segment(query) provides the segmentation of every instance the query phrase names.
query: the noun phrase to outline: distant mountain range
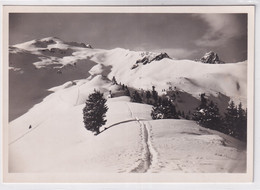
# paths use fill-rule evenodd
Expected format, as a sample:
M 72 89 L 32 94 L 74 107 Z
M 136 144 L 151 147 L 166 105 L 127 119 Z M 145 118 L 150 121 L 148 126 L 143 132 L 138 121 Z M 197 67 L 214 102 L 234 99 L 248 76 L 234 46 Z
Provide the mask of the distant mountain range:
M 247 76 L 244 74 L 247 69 L 247 62 L 219 64 L 224 62 L 220 60 L 217 54 L 213 52 L 206 53 L 199 61 L 185 60 L 179 60 L 169 57 L 166 52 L 158 53 L 139 51 L 132 51 L 120 48 L 110 49 L 112 50 L 97 49 L 88 44 L 73 42 L 65 42 L 58 38 L 53 37 L 49 37 L 14 45 L 9 47 L 10 56 L 9 60 L 10 86 L 10 119 L 16 118 L 23 113 L 25 108 L 27 110 L 35 104 L 40 102 L 49 92 L 48 89 L 66 82 L 78 79 L 93 78 L 98 75 L 104 76 L 110 80 L 115 76 L 118 82 L 125 84 L 133 88 L 147 90 L 155 86 L 160 95 L 166 89 L 177 89 L 186 93 L 198 100 L 201 93 L 206 93 L 207 97 L 211 97 L 219 104 L 227 105 L 227 101 L 231 99 L 237 102 L 242 102 L 246 107 L 247 87 Z M 226 97 L 224 102 L 220 97 L 222 95 Z M 191 106 L 188 110 L 195 107 Z

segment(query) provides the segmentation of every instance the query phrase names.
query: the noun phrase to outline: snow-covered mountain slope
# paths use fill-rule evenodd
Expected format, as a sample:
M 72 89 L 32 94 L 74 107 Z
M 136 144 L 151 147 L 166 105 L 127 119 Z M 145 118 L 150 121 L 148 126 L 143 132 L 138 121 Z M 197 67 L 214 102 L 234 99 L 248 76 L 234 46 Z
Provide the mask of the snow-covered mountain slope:
M 45 38 L 41 40 L 36 40 L 16 45 L 15 47 L 31 52 L 33 54 L 41 54 L 46 56 L 42 57 L 37 57 L 42 60 L 33 63 L 37 68 L 46 67 L 53 65 L 57 68 L 62 68 L 66 65 L 74 65 L 79 60 L 84 60 L 89 59 L 99 64 L 90 69 L 90 74 L 99 74 L 103 72 L 107 73 L 110 80 L 114 76 L 121 82 L 136 88 L 151 89 L 152 85 L 156 86 L 158 90 L 167 89 L 171 86 L 174 87 L 174 86 L 191 94 L 197 96 L 201 93 L 208 93 L 216 96 L 219 92 L 228 96 L 233 99 L 245 102 L 246 97 L 247 61 L 234 64 L 231 63 L 222 65 L 210 65 L 188 60 L 180 60 L 170 59 L 167 54 L 159 54 L 148 52 L 137 52 L 119 48 L 108 50 L 86 48 L 74 46 L 70 46 L 66 43 L 56 38 Z M 43 52 L 43 50 L 50 50 L 54 48 L 58 50 L 53 52 L 53 56 L 47 56 Z M 61 57 L 57 54 L 62 50 L 66 51 L 70 50 L 72 51 L 70 55 L 65 55 Z M 34 45 L 37 42 L 45 43 L 40 48 Z M 144 63 L 139 60 L 147 59 L 149 64 Z M 133 65 L 138 65 L 134 68 L 133 70 Z M 16 68 L 11 65 L 12 69 Z
M 246 91 L 247 77 L 246 73 L 247 69 L 247 61 L 234 64 L 221 64 L 216 65 L 206 64 L 188 60 L 174 60 L 165 58 L 159 61 L 154 61 L 147 65 L 141 65 L 135 69 L 131 69 L 133 64 L 138 58 L 138 53 L 123 49 L 113 49 L 115 50 L 101 51 L 94 56 L 93 56 L 92 60 L 96 62 L 107 66 L 111 64 L 112 68 L 108 76 L 110 79 L 114 76 L 121 82 L 137 88 L 141 88 L 146 90 L 151 88 L 154 85 L 160 93 L 163 89 L 167 89 L 170 87 L 176 87 L 189 93 L 197 97 L 202 93 L 210 94 L 216 96 L 220 93 L 224 94 L 236 100 L 246 103 L 247 89 Z
M 159 94 L 163 94 L 163 89 L 177 89 L 194 97 L 199 100 L 199 95 L 204 92 L 209 97 L 219 103 L 221 107 L 225 108 L 230 99 L 234 100 L 237 105 L 241 101 L 245 108 L 247 104 L 247 61 L 237 63 L 215 64 L 202 64 L 204 63 L 188 60 L 178 60 L 170 58 L 164 53 L 141 52 L 132 51 L 120 48 L 110 50 L 96 49 L 91 48 L 91 46 L 74 42 L 64 42 L 57 38 L 50 37 L 39 40 L 35 40 L 10 47 L 10 67 L 9 71 L 10 75 L 11 119 L 15 118 L 25 112 L 33 105 L 29 103 L 32 99 L 34 104 L 40 102 L 46 95 L 46 89 L 62 84 L 65 82 L 85 78 L 89 76 L 103 75 L 111 80 L 114 75 L 117 81 L 134 88 L 138 89 L 151 90 L 154 85 Z M 23 99 L 23 102 L 16 98 L 17 90 Z M 21 110 L 17 109 L 17 104 L 21 107 L 27 109 Z M 29 96 L 23 92 L 31 91 Z M 222 95 L 228 98 L 223 101 Z M 27 79 L 33 77 L 33 82 Z M 29 85 L 22 85 L 25 83 L 29 83 Z M 192 110 L 194 107 L 185 110 Z M 20 86 L 27 86 L 22 88 Z
M 19 117 L 9 123 L 9 166 L 10 172 L 129 172 L 246 172 L 246 149 L 245 144 L 221 133 L 199 127 L 195 122 L 183 120 L 152 120 L 150 115 L 152 107 L 144 104 L 132 103 L 129 98 L 124 96 L 108 99 L 107 124 L 103 126 L 99 135 L 95 136 L 84 128 L 82 109 L 88 96 L 95 89 L 101 91 L 106 98 L 111 93 L 121 93 L 118 85 L 113 85 L 111 79 L 115 76 L 118 83 L 124 84 L 136 89 L 151 90 L 153 85 L 161 95 L 163 89 L 178 89 L 180 97 L 177 98 L 179 108 L 188 110 L 198 104 L 199 94 L 206 92 L 208 97 L 212 97 L 218 103 L 229 101 L 229 97 L 246 105 L 247 62 L 224 64 L 220 65 L 206 64 L 188 60 L 177 60 L 166 57 L 155 58 L 160 54 L 137 52 L 118 48 L 110 50 L 93 49 L 89 46 L 76 43 L 67 43 L 55 38 L 47 38 L 10 47 L 10 67 L 9 71 L 10 101 L 13 105 L 9 110 L 14 111 L 20 111 Z M 149 63 L 137 62 L 149 56 Z
M 35 104 L 40 102 L 48 93 L 47 89 L 64 83 L 68 81 L 101 75 L 108 77 L 111 80 L 114 75 L 117 81 L 134 88 L 138 89 L 151 90 L 151 86 L 155 86 L 157 91 L 162 94 L 163 89 L 176 89 L 194 97 L 199 101 L 199 94 L 204 93 L 212 100 L 218 103 L 221 112 L 225 111 L 227 104 L 230 99 L 234 100 L 237 105 L 241 101 L 245 108 L 247 104 L 247 75 L 245 74 L 247 70 L 247 62 L 224 64 L 219 65 L 205 64 L 198 62 L 187 60 L 177 60 L 169 58 L 167 54 L 158 54 L 150 52 L 137 52 L 119 48 L 110 50 L 94 49 L 89 45 L 73 42 L 64 42 L 57 38 L 50 37 L 39 40 L 34 40 L 10 47 L 10 67 L 9 71 L 10 79 L 10 112 L 9 116 L 11 121 L 23 114 Z M 182 98 L 181 103 L 175 105 L 185 111 L 194 110 L 198 103 L 198 101 L 191 102 Z
M 66 82 L 89 77 L 90 75 L 88 71 L 96 64 L 87 58 L 77 59 L 71 55 L 72 53 L 83 49 L 91 51 L 90 45 L 86 45 L 77 43 L 69 43 L 63 42 L 59 39 L 55 38 L 46 38 L 39 40 L 35 40 L 9 47 L 9 84 L 10 88 L 9 93 L 9 111 L 10 109 L 9 120 L 12 120 L 20 116 L 37 103 L 41 102 L 43 98 L 49 94 L 48 89 L 55 86 L 60 85 Z
M 84 104 L 75 104 L 78 98 L 73 95 L 72 90 L 77 91 L 77 86 L 72 89 L 66 88 L 61 88 L 44 100 L 44 102 L 34 107 L 30 111 L 14 121 L 10 123 L 9 142 L 9 156 L 10 172 L 84 172 L 97 173 L 110 172 L 114 173 L 127 172 L 176 172 L 180 173 L 193 172 L 245 172 L 246 168 L 246 153 L 244 144 L 232 138 L 217 132 L 199 127 L 195 122 L 182 120 L 151 120 L 150 114 L 151 106 L 143 104 L 129 102 L 129 97 L 123 97 L 108 99 L 107 103 L 109 108 L 107 115 L 107 124 L 103 126 L 101 132 L 98 136 L 94 136 L 90 131 L 85 130 L 82 117 L 82 111 Z M 77 84 L 83 88 L 89 88 L 83 84 Z M 61 94 L 65 94 L 69 98 L 64 98 Z M 84 95 L 85 92 L 79 91 L 80 95 Z M 108 89 L 109 85 L 103 84 Z M 54 102 L 57 106 L 53 107 Z

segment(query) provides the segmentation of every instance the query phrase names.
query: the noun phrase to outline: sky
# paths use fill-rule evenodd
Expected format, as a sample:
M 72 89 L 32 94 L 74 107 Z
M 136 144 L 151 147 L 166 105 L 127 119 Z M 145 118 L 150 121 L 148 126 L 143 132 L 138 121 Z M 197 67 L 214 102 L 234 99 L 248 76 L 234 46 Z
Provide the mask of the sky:
M 247 60 L 247 14 L 188 14 L 166 13 L 11 13 L 9 16 L 9 44 L 12 45 L 35 39 L 39 39 L 52 36 L 67 42 L 75 41 L 90 44 L 95 48 L 106 49 L 111 49 L 119 47 L 132 50 L 150 51 L 159 52 L 166 52 L 172 57 L 178 59 L 200 59 L 206 52 L 215 51 L 224 62 L 237 62 Z

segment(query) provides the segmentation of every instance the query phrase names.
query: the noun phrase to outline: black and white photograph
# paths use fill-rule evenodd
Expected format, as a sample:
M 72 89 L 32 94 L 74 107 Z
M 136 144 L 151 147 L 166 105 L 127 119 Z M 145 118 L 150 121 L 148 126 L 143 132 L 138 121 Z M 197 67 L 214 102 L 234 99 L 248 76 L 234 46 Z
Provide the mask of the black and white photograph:
M 46 11 L 9 11 L 6 18 L 8 26 L 6 40 L 7 55 L 5 64 L 7 101 L 5 135 L 5 158 L 6 176 L 16 174 L 20 176 L 29 174 L 44 175 L 48 174 L 85 175 L 92 177 L 80 182 L 106 181 L 104 176 L 119 176 L 107 181 L 114 182 L 140 181 L 144 182 L 159 181 L 173 182 L 180 178 L 170 176 L 181 176 L 181 181 L 185 180 L 185 175 L 197 175 L 202 174 L 223 176 L 238 180 L 234 175 L 240 175 L 241 181 L 251 181 L 252 177 L 253 121 L 253 79 L 252 36 L 253 7 L 231 7 L 230 12 L 224 7 L 210 7 L 207 12 L 199 7 L 193 7 L 192 11 L 179 11 L 178 7 L 165 9 L 161 7 L 129 7 L 128 11 L 114 6 L 115 11 L 108 7 L 102 12 L 102 8 L 85 7 L 84 11 Z M 128 180 L 128 175 L 137 180 Z

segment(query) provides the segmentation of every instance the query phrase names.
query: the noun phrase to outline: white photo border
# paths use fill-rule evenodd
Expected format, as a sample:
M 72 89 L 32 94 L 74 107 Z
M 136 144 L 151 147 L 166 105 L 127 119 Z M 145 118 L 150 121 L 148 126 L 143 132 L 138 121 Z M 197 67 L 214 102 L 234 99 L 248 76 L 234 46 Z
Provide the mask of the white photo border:
M 256 179 L 259 179 L 259 170 L 256 168 L 259 168 L 259 165 L 257 161 L 257 158 L 259 158 L 259 152 L 257 148 L 258 147 L 259 147 L 259 131 L 256 127 L 254 131 L 252 130 L 252 137 L 255 136 L 255 155 L 254 176 L 254 182 L 249 184 L 226 184 L 228 183 L 222 184 L 213 184 L 215 185 L 209 184 L 200 184 L 203 186 L 199 187 L 199 184 L 169 184 L 162 183 L 156 184 L 150 184 L 154 181 L 148 181 L 151 183 L 142 184 L 145 181 L 139 181 L 142 182 L 141 184 L 133 184 L 135 183 L 129 184 L 95 184 L 95 188 L 92 184 L 76 184 L 79 185 L 77 188 L 80 187 L 87 186 L 94 187 L 92 188 L 90 189 L 97 189 L 99 185 L 103 186 L 105 188 L 116 188 L 121 189 L 122 187 L 132 189 L 138 188 L 142 188 L 142 190 L 145 186 L 150 189 L 155 189 L 160 188 L 158 189 L 173 187 L 172 185 L 176 186 L 177 185 L 180 187 L 178 188 L 188 189 L 192 188 L 193 189 L 200 189 L 207 188 L 207 190 L 210 186 L 210 189 L 219 188 L 223 185 L 223 187 L 227 187 L 238 186 L 234 189 L 239 189 L 243 188 L 247 189 L 254 188 L 259 188 L 259 181 Z M 256 42 L 255 47 L 256 47 L 255 62 L 255 91 L 255 97 L 259 96 L 256 95 L 259 95 L 259 90 L 257 89 L 258 81 L 259 83 L 258 73 L 259 70 L 257 64 L 257 60 L 259 60 L 257 53 L 259 50 L 257 49 L 259 45 L 259 41 L 257 37 L 255 38 L 257 41 L 254 40 L 254 34 L 252 39 L 250 47 L 254 47 L 254 42 Z M 259 31 L 259 26 L 257 26 L 258 14 L 259 14 L 258 9 L 258 5 L 254 4 L 256 8 L 256 20 L 253 24 L 252 22 L 251 24 L 256 26 L 256 30 L 255 34 L 257 34 L 257 31 Z M 51 184 L 51 186 L 56 187 L 63 188 L 61 189 L 66 189 L 71 185 L 61 184 Z M 5 29 L 3 21 L 1 24 L 3 33 L 2 34 L 2 39 L 1 37 L 2 44 L 4 44 L 3 37 L 7 37 L 5 35 Z M 255 101 L 255 114 L 257 117 L 259 103 L 256 98 Z M 6 100 L 6 95 L 5 93 L 0 93 L 2 94 L 1 99 L 2 97 L 2 105 L 6 103 L 4 100 Z M 252 54 L 248 60 L 250 63 L 250 58 L 254 59 L 254 50 L 250 50 L 249 52 L 248 50 L 248 56 L 251 52 Z M 2 74 L 4 74 L 4 71 L 3 52 L 1 52 L 2 64 Z M 68 183 L 73 182 L 69 180 L 63 181 L 61 181 L 57 179 L 56 178 L 54 182 Z M 211 10 L 209 6 L 205 6 L 204 5 L 205 11 L 211 11 L 217 7 L 212 7 L 212 9 Z M 1 121 L 6 122 L 4 119 L 3 115 L 6 110 L 2 109 L 1 120 Z M 1 86 L 2 92 L 6 89 L 3 84 L 4 82 L 5 81 L 1 81 Z M 7 4 L 2 4 L 2 12 L 4 13 L 5 9 L 3 8 L 7 6 Z M 259 122 L 256 116 L 255 118 L 255 125 L 257 126 Z M 249 72 L 250 73 L 252 74 L 254 72 L 254 68 L 253 66 Z M 54 9 L 48 7 L 48 11 L 52 12 L 53 10 Z M 201 176 L 205 178 L 209 177 L 209 174 L 205 174 L 207 175 Z M 248 146 L 253 142 L 253 138 L 251 138 L 252 142 L 248 142 Z M 122 7 L 121 7 L 119 7 L 124 9 L 126 11 L 130 9 Z M 40 10 L 34 8 L 33 13 L 34 11 L 36 12 Z M 241 10 L 245 11 L 244 7 L 241 6 Z M 14 184 L 10 184 L 9 187 L 14 187 Z M 3 163 L 2 166 L 5 166 L 1 169 L 3 170 L 6 165 Z M 224 6 L 220 9 L 224 10 L 226 6 Z M 233 12 L 237 12 L 233 9 L 229 13 Z M 189 182 L 198 182 L 198 180 L 192 181 L 192 180 Z M 68 10 L 71 7 L 66 7 L 64 8 Z M 179 182 L 185 183 L 185 181 L 180 180 Z M 34 175 L 36 179 L 40 176 Z M 211 180 L 212 183 L 216 182 L 218 181 Z M 68 3 L 67 1 L 63 1 L 64 4 Z M 81 178 L 82 176 L 81 177 L 80 175 L 75 178 Z M 23 185 L 19 187 L 25 188 L 25 186 Z M 41 185 L 39 185 L 39 189 L 42 189 Z M 3 142 L 1 142 L 2 147 L 4 146 Z M 98 183 L 99 181 L 100 180 L 96 181 L 91 181 Z M 17 3 L 13 5 L 18 5 L 20 4 L 16 2 Z M 107 5 L 104 1 L 103 2 L 104 5 Z M 244 4 L 242 3 L 241 5 L 246 5 L 246 2 Z M 152 6 L 152 8 L 156 8 L 156 6 Z M 249 85 L 248 85 L 251 89 L 253 87 Z M 254 101 L 253 97 L 250 101 Z M 4 133 L 3 135 L 2 133 L 2 137 L 5 137 Z M 184 177 L 180 175 L 180 179 Z M 225 180 L 221 182 L 229 182 Z M 80 7 L 86 4 L 82 4 L 83 5 L 79 5 Z M 168 6 L 163 6 L 167 9 Z M 165 182 L 172 182 L 170 181 L 162 181 Z M 12 0 L 11 4 L 15 2 Z M 248 114 L 252 116 L 253 116 L 253 112 L 252 114 Z M 78 182 L 84 182 L 82 181 L 75 181 Z M 223 5 L 220 2 L 219 5 Z M 3 51 L 5 51 L 5 48 L 3 48 Z M 3 178 L 3 172 L 1 177 Z M 252 2 L 251 4 L 247 4 L 248 5 L 252 5 Z M 58 1 L 54 1 L 54 3 L 57 2 Z M 249 83 L 253 85 L 254 83 Z M 253 102 L 251 102 L 253 107 Z M 252 121 L 253 123 L 253 117 L 252 119 L 251 117 Z M 252 146 L 247 148 L 252 148 Z M 2 163 L 4 161 L 1 159 Z M 23 180 L 19 182 L 24 182 Z M 27 183 L 26 186 L 28 185 L 31 186 Z M 0 15 L 3 17 L 3 14 Z M 55 7 L 52 7 L 55 9 L 56 5 Z M 20 8 L 24 8 L 26 7 L 22 7 Z M 44 7 L 40 7 L 38 8 L 42 8 Z M 251 76 L 254 80 L 253 76 Z M 252 167 L 254 166 L 250 166 L 248 167 Z M 197 174 L 195 175 L 199 175 L 201 174 Z M 146 4 L 150 5 L 149 3 Z M 100 7 L 97 8 L 100 9 Z M 133 7 L 135 6 L 130 6 Z M 110 6 L 109 9 L 111 8 Z M 132 181 L 135 182 L 137 181 Z M 239 181 L 242 182 L 244 181 Z

